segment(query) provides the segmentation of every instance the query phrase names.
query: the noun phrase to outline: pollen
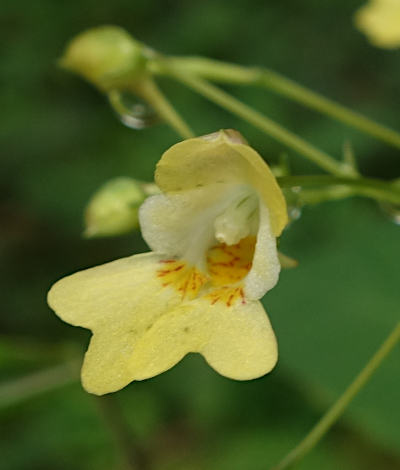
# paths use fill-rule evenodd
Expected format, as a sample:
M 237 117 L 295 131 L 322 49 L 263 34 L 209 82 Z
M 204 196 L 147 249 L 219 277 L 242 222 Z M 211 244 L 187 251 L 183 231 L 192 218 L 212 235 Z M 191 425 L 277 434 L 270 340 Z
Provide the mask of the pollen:
M 161 261 L 162 267 L 157 271 L 157 275 L 160 279 L 163 287 L 171 286 L 176 289 L 183 299 L 188 299 L 190 300 L 196 298 L 198 293 L 201 288 L 208 280 L 207 276 L 194 267 L 180 260 L 168 259 Z
M 225 286 L 235 284 L 241 281 L 247 275 L 251 268 L 254 254 L 256 239 L 253 235 L 244 238 L 238 243 L 234 245 L 219 244 L 211 248 L 207 254 L 207 266 L 211 281 L 214 286 Z

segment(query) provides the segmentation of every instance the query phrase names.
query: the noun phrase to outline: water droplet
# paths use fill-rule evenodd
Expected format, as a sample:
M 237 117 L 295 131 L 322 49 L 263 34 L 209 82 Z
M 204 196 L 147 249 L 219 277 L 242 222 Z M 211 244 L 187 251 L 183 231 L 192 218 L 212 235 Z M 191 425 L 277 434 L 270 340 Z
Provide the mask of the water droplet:
M 387 218 L 397 225 L 400 225 L 400 206 L 388 203 L 380 203 L 380 208 Z
M 397 204 L 386 202 L 380 202 L 379 205 L 382 211 L 388 219 L 397 225 L 400 225 L 400 205 L 396 203 Z M 400 190 L 400 178 L 398 178 L 394 180 L 393 179 L 392 183 L 395 188 L 399 190 Z
M 122 92 L 113 89 L 108 96 L 109 102 L 112 108 L 122 123 L 128 127 L 137 130 L 147 128 L 155 124 L 159 119 L 157 114 L 153 108 L 148 103 L 131 93 L 126 91 Z
M 301 217 L 302 211 L 300 207 L 292 206 L 288 206 L 288 214 L 290 222 L 298 220 Z
M 294 186 L 296 187 L 286 188 L 283 190 L 287 204 L 288 215 L 289 219 L 289 223 L 297 220 L 301 217 L 302 211 L 302 205 L 300 200 L 301 186 Z

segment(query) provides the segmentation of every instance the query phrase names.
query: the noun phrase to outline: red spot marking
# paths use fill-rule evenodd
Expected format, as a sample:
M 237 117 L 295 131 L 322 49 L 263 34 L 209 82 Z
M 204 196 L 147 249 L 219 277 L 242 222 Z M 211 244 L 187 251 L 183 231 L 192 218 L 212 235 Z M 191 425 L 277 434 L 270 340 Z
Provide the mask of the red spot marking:
M 181 289 L 178 289 L 182 291 L 182 297 L 183 299 L 186 293 L 189 280 L 187 279 Z
M 161 277 L 164 276 L 172 271 L 168 270 L 164 270 L 162 271 L 158 271 L 157 275 L 159 276 L 157 277 Z
M 216 298 L 212 300 L 211 305 L 214 305 L 220 298 L 221 297 L 216 297 Z
M 230 295 L 227 301 L 227 305 L 229 308 L 232 304 L 232 301 L 234 297 L 234 293 Z
M 246 304 L 246 301 L 245 301 L 243 288 L 240 288 L 240 295 L 242 299 L 242 303 L 241 301 L 242 304 Z
M 172 270 L 173 272 L 178 271 L 184 267 L 184 265 L 180 265 L 178 266 Z
M 168 259 L 166 260 L 162 260 L 159 262 L 164 263 L 173 263 L 177 261 L 173 259 Z

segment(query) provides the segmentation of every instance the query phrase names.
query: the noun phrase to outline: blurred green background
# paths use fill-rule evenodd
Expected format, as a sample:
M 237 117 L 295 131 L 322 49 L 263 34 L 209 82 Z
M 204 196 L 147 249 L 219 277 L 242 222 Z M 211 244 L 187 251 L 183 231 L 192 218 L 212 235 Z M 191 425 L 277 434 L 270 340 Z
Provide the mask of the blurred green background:
M 400 52 L 374 49 L 353 26 L 352 17 L 361 0 L 267 2 L 259 0 L 206 0 L 178 1 L 144 0 L 101 2 L 87 0 L 65 2 L 16 0 L 2 5 L 1 32 L 1 106 L 0 237 L 2 313 L 0 319 L 0 468 L 6 470 L 104 470 L 125 468 L 116 409 L 121 408 L 136 444 L 147 457 L 151 470 L 250 470 L 267 469 L 292 448 L 359 371 L 391 329 L 399 317 L 399 230 L 372 200 L 355 199 L 304 208 L 301 218 L 287 229 L 281 240 L 281 251 L 300 260 L 299 268 L 283 272 L 279 284 L 263 299 L 280 343 L 280 361 L 274 372 L 258 380 L 241 383 L 220 377 L 199 357 L 191 354 L 172 370 L 150 380 L 132 384 L 109 399 L 100 400 L 85 393 L 76 379 L 76 369 L 61 365 L 84 353 L 90 332 L 63 324 L 45 304 L 46 291 L 56 279 L 75 271 L 147 249 L 139 233 L 115 239 L 91 240 L 82 239 L 82 212 L 90 196 L 109 178 L 125 175 L 150 181 L 161 153 L 179 139 L 165 124 L 136 132 L 120 125 L 102 96 L 82 80 L 55 67 L 66 41 L 82 30 L 102 24 L 120 24 L 140 40 L 167 54 L 202 55 L 248 65 L 265 65 L 393 127 L 398 128 Z M 400 351 L 397 347 L 326 438 L 297 468 L 301 469 L 400 469 Z M 361 170 L 367 175 L 385 178 L 400 177 L 399 152 L 264 90 L 229 87 L 229 91 L 339 158 L 344 140 L 352 141 Z M 237 128 L 270 163 L 276 162 L 283 148 L 268 137 L 167 79 L 159 84 L 199 135 L 223 128 Z M 302 174 L 318 171 L 298 155 L 288 152 L 294 173 Z

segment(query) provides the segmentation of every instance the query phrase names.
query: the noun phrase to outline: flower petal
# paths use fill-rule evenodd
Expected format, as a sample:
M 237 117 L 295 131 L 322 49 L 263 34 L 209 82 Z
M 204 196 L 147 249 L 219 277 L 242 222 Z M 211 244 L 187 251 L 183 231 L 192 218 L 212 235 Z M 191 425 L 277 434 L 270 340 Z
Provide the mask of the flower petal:
M 189 352 L 199 352 L 216 371 L 225 376 L 239 380 L 247 380 L 262 376 L 273 368 L 277 360 L 277 346 L 275 337 L 268 318 L 260 302 L 237 303 L 228 308 L 222 301 L 212 304 L 206 297 L 195 301 L 183 303 L 168 314 L 159 318 L 148 332 L 136 345 L 134 360 L 132 364 L 132 375 L 138 380 L 149 378 L 172 367 Z
M 84 358 L 81 374 L 82 385 L 87 392 L 100 395 L 117 391 L 121 389 L 134 380 L 132 372 L 131 365 L 135 358 L 134 349 L 138 339 L 138 335 L 133 326 L 131 330 L 125 328 L 117 333 L 110 333 L 105 326 L 103 329 L 95 330 Z
M 244 281 L 244 290 L 246 298 L 253 300 L 258 299 L 264 296 L 266 292 L 273 288 L 276 284 L 278 280 L 280 271 L 280 266 L 275 238 L 271 230 L 271 225 L 268 208 L 260 201 L 259 210 L 259 229 L 257 235 L 257 240 L 251 269 L 246 277 Z
M 274 235 L 278 237 L 288 221 L 285 199 L 269 167 L 256 151 L 249 146 L 239 141 L 240 134 L 234 131 L 219 131 L 218 133 L 203 137 L 186 140 L 175 145 L 165 152 L 157 165 L 155 176 L 156 182 L 163 192 L 176 192 L 213 184 L 230 183 L 249 184 L 256 190 L 270 211 L 271 223 Z
M 273 368 L 277 357 L 276 341 L 267 316 L 259 302 L 242 303 L 241 299 L 229 307 L 222 301 L 214 303 L 208 295 L 189 301 L 184 301 L 172 287 L 163 288 L 156 275 L 160 257 L 150 253 L 122 259 L 80 272 L 58 281 L 49 292 L 49 304 L 61 318 L 72 324 L 91 328 L 93 335 L 85 359 L 82 371 L 82 383 L 87 391 L 100 395 L 118 390 L 134 380 L 142 380 L 158 374 L 172 367 L 189 352 L 200 352 L 217 371 L 224 375 L 241 380 L 259 377 Z
M 160 280 L 156 277 L 156 272 L 159 267 L 160 256 L 153 253 L 145 253 L 124 258 L 92 268 L 81 271 L 61 279 L 53 285 L 48 294 L 48 303 L 61 319 L 73 325 L 91 329 L 104 327 L 114 333 L 125 329 L 130 322 L 138 327 L 137 322 L 145 321 L 143 327 L 147 327 L 148 324 L 159 309 L 158 305 L 164 304 L 164 311 L 169 309 L 180 301 L 179 295 L 169 290 L 161 289 Z M 139 304 L 145 304 L 148 312 L 145 319 L 136 316 L 135 310 Z
M 53 286 L 48 295 L 48 302 L 60 318 L 73 325 L 90 328 L 94 333 L 85 357 L 82 373 L 82 381 L 86 390 L 99 395 L 118 390 L 133 380 L 131 364 L 134 359 L 135 346 L 138 341 L 161 315 L 175 307 L 181 300 L 181 296 L 172 288 L 163 289 L 160 280 L 157 276 L 157 270 L 160 266 L 160 257 L 152 253 L 146 253 L 125 258 L 77 273 L 62 279 Z
M 214 219 L 231 203 L 231 199 L 237 192 L 238 185 L 222 184 L 214 184 L 207 187 L 190 189 L 174 194 L 150 196 L 141 207 L 139 215 L 142 235 L 152 250 L 172 257 L 186 255 L 188 251 L 194 252 L 195 258 L 198 253 L 205 252 L 209 244 L 215 242 L 214 229 Z
M 371 43 L 376 46 L 390 49 L 400 47 L 400 30 L 399 26 L 400 20 L 400 2 L 396 0 L 370 0 L 357 11 L 355 15 L 355 24 L 359 30 L 366 34 Z
M 202 327 L 213 333 L 199 350 L 211 367 L 224 376 L 238 380 L 247 380 L 260 377 L 271 371 L 277 362 L 278 352 L 276 339 L 266 312 L 260 302 L 255 301 L 244 304 L 238 303 L 228 309 L 224 304 L 218 303 L 208 308 L 207 319 L 209 323 L 207 327 Z

